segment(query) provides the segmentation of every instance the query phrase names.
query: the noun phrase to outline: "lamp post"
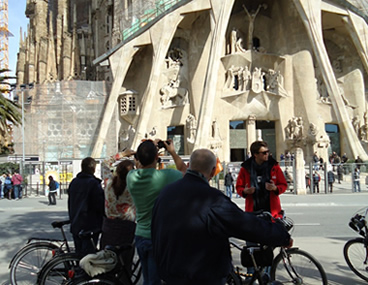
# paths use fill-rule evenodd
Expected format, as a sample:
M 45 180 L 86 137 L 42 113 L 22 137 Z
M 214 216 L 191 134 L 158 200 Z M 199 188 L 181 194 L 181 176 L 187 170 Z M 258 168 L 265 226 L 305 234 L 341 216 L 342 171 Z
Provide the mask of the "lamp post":
M 29 83 L 31 84 L 22 84 L 20 85 L 21 93 L 21 97 L 22 121 L 22 127 L 21 131 L 22 135 L 22 162 L 21 175 L 24 176 L 24 172 L 25 156 L 25 135 L 24 112 L 24 91 L 27 90 L 32 89 L 34 85 L 34 83 Z M 28 98 L 27 99 L 28 101 Z

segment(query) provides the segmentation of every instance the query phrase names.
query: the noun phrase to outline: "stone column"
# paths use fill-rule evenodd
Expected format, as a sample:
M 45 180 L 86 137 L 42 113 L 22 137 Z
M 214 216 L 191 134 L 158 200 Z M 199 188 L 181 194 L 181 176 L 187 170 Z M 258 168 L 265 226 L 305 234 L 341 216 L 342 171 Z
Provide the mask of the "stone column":
M 295 149 L 295 175 L 294 188 L 297 195 L 306 195 L 305 173 L 303 148 L 297 147 Z
M 256 118 L 254 115 L 250 115 L 248 118 L 248 120 L 246 122 L 247 142 L 247 148 L 249 152 L 250 150 L 250 146 L 253 142 L 257 140 L 256 127 Z

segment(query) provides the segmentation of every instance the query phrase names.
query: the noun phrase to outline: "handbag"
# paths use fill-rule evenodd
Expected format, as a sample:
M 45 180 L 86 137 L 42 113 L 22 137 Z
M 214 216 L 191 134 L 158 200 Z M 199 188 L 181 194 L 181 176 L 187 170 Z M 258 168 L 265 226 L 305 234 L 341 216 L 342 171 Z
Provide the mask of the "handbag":
M 273 252 L 273 248 L 269 246 L 261 246 L 252 252 L 256 262 L 257 267 L 258 266 L 271 266 L 274 256 Z M 253 262 L 252 257 L 247 249 L 255 246 L 244 246 L 241 252 L 241 262 L 242 266 L 247 267 L 253 267 L 255 266 Z

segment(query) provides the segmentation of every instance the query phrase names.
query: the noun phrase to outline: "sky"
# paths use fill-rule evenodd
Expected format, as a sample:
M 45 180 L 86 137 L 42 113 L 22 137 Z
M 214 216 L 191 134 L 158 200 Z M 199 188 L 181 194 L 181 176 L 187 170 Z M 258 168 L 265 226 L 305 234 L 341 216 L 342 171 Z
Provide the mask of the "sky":
M 28 18 L 26 18 L 25 13 L 26 4 L 27 0 L 8 0 L 8 27 L 9 31 L 13 34 L 13 37 L 9 37 L 9 68 L 11 71 L 9 75 L 15 76 L 16 68 L 17 54 L 19 50 L 20 32 L 20 27 L 22 27 L 22 32 L 23 36 L 27 30 Z

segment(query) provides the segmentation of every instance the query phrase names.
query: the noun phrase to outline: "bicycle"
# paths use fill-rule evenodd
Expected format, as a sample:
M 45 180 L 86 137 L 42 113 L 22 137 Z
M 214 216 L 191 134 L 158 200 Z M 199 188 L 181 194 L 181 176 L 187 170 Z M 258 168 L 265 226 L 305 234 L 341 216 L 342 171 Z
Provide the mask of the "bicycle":
M 46 263 L 55 256 L 64 252 L 70 252 L 71 250 L 69 246 L 63 226 L 70 224 L 69 219 L 64 221 L 55 221 L 51 223 L 52 227 L 61 229 L 63 239 L 52 239 L 33 237 L 29 238 L 25 246 L 20 249 L 14 256 L 9 264 L 10 274 L 10 281 L 12 285 L 35 284 L 37 279 L 38 274 Z
M 242 246 L 230 241 L 231 246 L 241 251 L 241 262 L 244 267 L 254 267 L 254 273 L 243 273 L 238 266 L 229 274 L 226 285 L 240 285 L 257 284 L 261 285 L 270 284 L 318 284 L 327 285 L 328 283 L 326 274 L 322 266 L 313 256 L 306 252 L 295 247 L 289 248 L 280 247 L 279 253 L 273 258 L 273 248 L 266 246 L 259 245 L 251 246 Z M 293 221 L 285 217 L 281 219 L 274 220 L 283 224 L 289 232 L 293 227 Z M 274 219 L 269 212 L 263 212 L 262 214 Z M 269 276 L 265 271 L 267 266 L 271 266 Z
M 40 271 L 38 272 L 37 281 L 35 284 L 43 285 L 44 284 L 64 284 L 73 278 L 76 271 L 79 267 L 79 262 L 83 256 L 80 253 L 68 251 L 70 252 L 62 253 L 46 262 Z M 80 238 L 84 239 L 88 239 L 92 242 L 95 253 L 97 250 L 97 246 L 95 245 L 93 237 L 96 235 L 101 233 L 101 230 L 95 231 L 84 231 L 82 230 L 79 234 Z
M 368 211 L 368 206 L 367 208 L 363 208 L 357 211 L 357 213 L 351 218 L 349 223 L 349 227 L 363 237 L 355 238 L 347 241 L 344 247 L 343 251 L 345 260 L 352 271 L 358 276 L 364 280 L 368 282 L 368 238 L 367 223 L 366 219 Z
M 125 245 L 121 246 L 107 246 L 103 252 L 103 254 L 110 257 L 106 262 L 96 259 L 92 261 L 90 257 L 87 256 L 88 260 L 82 260 L 81 263 L 88 264 L 93 268 L 97 265 L 100 269 L 102 263 L 105 268 L 104 272 L 97 275 L 91 274 L 92 272 L 85 270 L 89 274 L 85 274 L 67 283 L 67 285 L 97 284 L 114 285 L 133 285 L 137 284 L 139 280 L 141 275 L 141 271 L 140 262 L 139 258 L 133 261 L 132 265 L 131 272 L 126 268 L 123 256 L 124 252 L 128 251 L 132 249 L 132 245 Z M 86 269 L 83 265 L 82 267 Z
M 56 284 L 88 284 L 92 282 L 92 280 L 96 280 L 96 278 L 91 279 L 83 270 L 80 266 L 80 262 L 83 256 L 74 252 L 61 254 L 46 263 L 38 275 L 37 284 L 41 285 Z M 139 259 L 135 259 L 132 265 L 131 283 L 127 284 L 136 284 L 140 278 L 141 272 Z M 91 231 L 86 231 L 79 234 L 82 239 L 90 239 L 93 244 L 93 237 L 95 233 Z M 119 266 L 115 270 L 100 277 L 108 278 L 117 281 L 113 278 L 119 277 L 118 272 Z M 95 244 L 94 244 L 97 253 L 97 248 Z M 124 285 L 128 283 L 120 283 Z M 123 261 L 120 261 L 119 265 Z M 119 282 L 114 284 L 120 284 Z

